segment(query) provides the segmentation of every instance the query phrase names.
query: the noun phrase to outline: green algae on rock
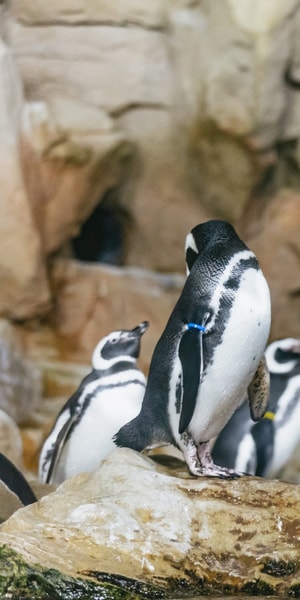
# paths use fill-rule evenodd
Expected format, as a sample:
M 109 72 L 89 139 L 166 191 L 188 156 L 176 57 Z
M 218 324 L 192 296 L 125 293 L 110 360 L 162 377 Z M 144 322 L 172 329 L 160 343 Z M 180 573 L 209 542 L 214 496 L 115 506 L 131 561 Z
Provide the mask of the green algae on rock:
M 118 583 L 110 582 L 108 575 L 105 581 L 97 582 L 87 579 L 76 578 L 64 575 L 55 569 L 48 569 L 37 566 L 26 564 L 19 554 L 3 545 L 0 549 L 0 595 L 1 599 L 43 600 L 74 600 L 78 598 L 82 600 L 142 600 L 146 599 L 157 600 L 165 598 L 165 593 L 149 585 L 129 580 L 120 579 Z

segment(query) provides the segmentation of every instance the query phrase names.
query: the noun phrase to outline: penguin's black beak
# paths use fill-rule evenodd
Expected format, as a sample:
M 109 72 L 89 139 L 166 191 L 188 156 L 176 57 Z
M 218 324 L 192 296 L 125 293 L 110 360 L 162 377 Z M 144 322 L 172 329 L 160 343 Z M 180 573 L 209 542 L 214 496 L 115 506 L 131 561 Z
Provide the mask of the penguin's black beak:
M 136 327 L 131 330 L 131 334 L 132 333 L 134 337 L 141 337 L 145 332 L 149 326 L 149 322 L 147 321 L 143 321 Z

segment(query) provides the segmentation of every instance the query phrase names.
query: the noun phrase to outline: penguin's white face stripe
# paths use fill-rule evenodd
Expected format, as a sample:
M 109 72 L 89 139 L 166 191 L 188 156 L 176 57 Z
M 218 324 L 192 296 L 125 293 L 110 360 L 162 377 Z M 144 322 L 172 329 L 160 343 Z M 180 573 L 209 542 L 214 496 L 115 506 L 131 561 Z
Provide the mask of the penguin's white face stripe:
M 214 326 L 216 318 L 218 314 L 222 297 L 224 294 L 224 287 L 226 283 L 230 277 L 235 267 L 241 262 L 251 258 L 255 258 L 254 254 L 248 250 L 244 250 L 235 254 L 234 254 L 226 266 L 222 274 L 214 291 L 210 302 L 209 307 L 212 312 L 212 316 L 207 323 L 206 326 L 207 331 L 211 330 Z
M 107 342 L 114 340 L 117 345 L 119 340 L 120 342 L 121 337 L 124 332 L 120 331 L 116 331 L 107 336 L 101 340 L 95 348 L 93 352 L 92 359 L 92 364 L 95 370 L 106 370 L 123 360 L 129 361 L 134 364 L 136 362 L 136 358 L 127 354 L 120 354 L 108 360 L 102 357 L 102 351 Z
M 292 351 L 292 349 L 300 346 L 300 342 L 299 339 L 293 338 L 285 338 L 285 339 L 277 341 L 272 342 L 267 348 L 265 353 L 267 362 L 268 368 L 271 373 L 284 374 L 291 372 L 299 361 L 299 357 L 286 362 L 279 362 L 275 357 L 276 352 L 279 348 L 284 351 Z

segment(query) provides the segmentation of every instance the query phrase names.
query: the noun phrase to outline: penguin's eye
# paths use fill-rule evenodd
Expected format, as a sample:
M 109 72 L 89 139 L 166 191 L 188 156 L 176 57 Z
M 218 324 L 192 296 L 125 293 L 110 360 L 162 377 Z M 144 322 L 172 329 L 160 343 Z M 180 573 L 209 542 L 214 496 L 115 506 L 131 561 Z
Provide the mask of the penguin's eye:
M 115 337 L 111 339 L 111 343 L 114 344 L 118 342 L 118 339 Z

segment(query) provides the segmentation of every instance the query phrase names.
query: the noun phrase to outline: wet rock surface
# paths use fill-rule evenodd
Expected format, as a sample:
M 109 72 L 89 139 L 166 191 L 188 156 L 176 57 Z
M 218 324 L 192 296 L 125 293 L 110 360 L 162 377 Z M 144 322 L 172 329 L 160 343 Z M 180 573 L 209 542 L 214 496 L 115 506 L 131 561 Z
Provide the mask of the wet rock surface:
M 147 585 L 155 585 L 162 593 L 173 594 L 231 593 L 287 596 L 289 594 L 296 596 L 300 589 L 300 494 L 299 487 L 279 482 L 269 482 L 251 477 L 230 481 L 190 478 L 183 463 L 174 458 L 150 459 L 127 449 L 120 449 L 112 453 L 92 474 L 83 474 L 69 480 L 36 504 L 18 511 L 0 527 L 0 544 L 17 552 L 29 569 L 56 569 L 64 576 L 101 583 L 109 581 L 126 590 L 131 580 Z

